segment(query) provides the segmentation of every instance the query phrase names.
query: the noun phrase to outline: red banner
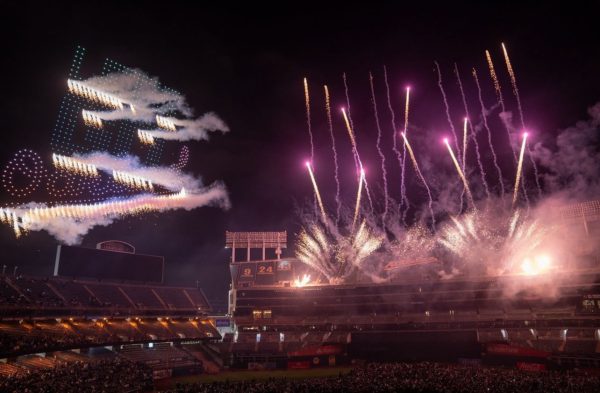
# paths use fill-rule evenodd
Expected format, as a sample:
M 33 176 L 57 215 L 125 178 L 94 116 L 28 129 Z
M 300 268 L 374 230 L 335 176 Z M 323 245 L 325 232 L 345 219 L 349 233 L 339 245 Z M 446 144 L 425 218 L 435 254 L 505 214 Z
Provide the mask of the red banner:
M 288 369 L 309 369 L 311 366 L 310 361 L 288 361 L 287 366 Z
M 331 345 L 323 345 L 309 346 L 300 349 L 296 351 L 289 352 L 288 356 L 292 357 L 305 356 L 334 355 L 343 353 L 343 346 L 330 344 Z
M 517 362 L 516 366 L 517 366 L 518 369 L 526 371 L 538 372 L 545 371 L 547 367 L 543 364 L 535 363 L 521 362 Z
M 487 352 L 488 354 L 508 356 L 528 357 L 532 357 L 545 358 L 551 354 L 548 352 L 537 350 L 532 348 L 520 347 L 504 344 L 487 344 Z

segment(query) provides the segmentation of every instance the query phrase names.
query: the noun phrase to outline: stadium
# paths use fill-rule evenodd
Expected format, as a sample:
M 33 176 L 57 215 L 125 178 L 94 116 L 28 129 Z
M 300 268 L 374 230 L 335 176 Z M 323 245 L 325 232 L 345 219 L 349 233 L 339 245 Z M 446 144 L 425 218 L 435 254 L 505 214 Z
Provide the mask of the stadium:
M 594 11 L 579 7 L 573 20 L 564 9 L 547 8 L 542 22 L 538 7 L 458 6 L 416 12 L 406 5 L 344 5 L 331 13 L 306 7 L 274 19 L 269 12 L 221 11 L 202 6 L 96 5 L 89 3 L 67 12 L 54 5 L 40 16 L 17 4 L 6 7 L 15 20 L 1 26 L 24 40 L 7 41 L 5 107 L 0 166 L 0 392 L 256 392 L 444 392 L 599 392 L 600 382 L 600 106 L 596 73 L 600 58 L 590 51 Z M 565 25 L 577 41 L 549 27 Z

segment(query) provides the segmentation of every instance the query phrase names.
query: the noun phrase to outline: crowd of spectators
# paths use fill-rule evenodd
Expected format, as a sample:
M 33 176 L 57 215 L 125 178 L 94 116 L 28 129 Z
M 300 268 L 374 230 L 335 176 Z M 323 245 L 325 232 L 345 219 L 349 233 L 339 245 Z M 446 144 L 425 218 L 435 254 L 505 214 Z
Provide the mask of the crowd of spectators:
M 0 392 L 13 393 L 51 393 L 112 392 L 138 392 L 151 391 L 153 386 L 151 369 L 145 366 L 120 359 L 109 361 L 100 361 L 93 363 L 76 362 L 64 364 L 48 370 L 37 370 L 26 375 L 0 378 Z
M 22 353 L 43 352 L 54 349 L 72 346 L 75 345 L 88 343 L 90 341 L 80 337 L 69 335 L 41 335 L 25 334 L 19 335 L 11 334 L 7 334 L 0 332 L 0 356 Z
M 424 363 L 403 363 L 371 364 L 353 369 L 348 373 L 333 377 L 306 379 L 275 378 L 260 380 L 179 385 L 168 393 L 280 393 L 293 392 L 306 393 L 310 392 L 329 393 L 345 392 L 352 393 L 365 392 L 372 393 L 387 392 L 414 393 L 437 392 L 441 393 L 468 392 L 476 393 L 533 392 L 575 393 L 600 392 L 600 376 L 562 371 L 527 372 L 515 369 L 478 367 L 422 362 Z

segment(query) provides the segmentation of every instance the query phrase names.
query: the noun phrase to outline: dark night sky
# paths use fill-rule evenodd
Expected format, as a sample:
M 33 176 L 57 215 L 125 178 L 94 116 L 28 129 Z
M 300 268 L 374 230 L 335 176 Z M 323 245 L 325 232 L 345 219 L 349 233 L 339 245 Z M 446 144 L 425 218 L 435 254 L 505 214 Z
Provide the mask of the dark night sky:
M 494 98 L 485 63 L 484 50 L 491 49 L 506 97 L 512 99 L 500 51 L 500 41 L 507 43 L 518 78 L 528 121 L 540 133 L 550 135 L 586 116 L 586 108 L 600 100 L 600 34 L 597 23 L 598 7 L 590 3 L 541 6 L 499 4 L 437 7 L 427 1 L 422 9 L 376 5 L 350 6 L 346 3 L 329 9 L 302 3 L 288 9 L 239 7 L 214 9 L 175 2 L 149 7 L 138 1 L 119 4 L 78 2 L 73 5 L 45 8 L 23 2 L 2 5 L 2 114 L 0 162 L 3 167 L 15 151 L 26 146 L 46 155 L 60 100 L 65 92 L 65 81 L 76 44 L 87 48 L 90 62 L 98 64 L 107 57 L 159 77 L 163 83 L 183 93 L 198 115 L 213 109 L 231 126 L 229 135 L 214 134 L 209 142 L 190 143 L 191 159 L 188 169 L 208 182 L 222 178 L 230 191 L 232 207 L 228 212 L 210 208 L 125 219 L 110 226 L 94 229 L 83 239 L 83 245 L 92 246 L 98 241 L 116 237 L 134 243 L 140 252 L 167 256 L 167 283 L 190 285 L 198 278 L 211 297 L 224 295 L 229 279 L 227 254 L 223 248 L 225 230 L 298 230 L 293 206 L 311 197 L 311 187 L 301 162 L 310 154 L 305 124 L 302 79 L 307 75 L 312 87 L 316 157 L 325 193 L 331 190 L 331 160 L 320 85 L 329 83 L 335 109 L 342 103 L 341 73 L 348 72 L 359 143 L 373 147 L 375 134 L 369 105 L 368 71 L 374 71 L 376 83 L 381 83 L 383 64 L 388 65 L 394 103 L 401 115 L 402 89 L 409 82 L 414 88 L 414 123 L 426 129 L 448 129 L 432 65 L 439 60 L 449 89 L 453 93 L 452 65 L 457 62 L 466 80 L 472 65 L 478 68 L 488 103 Z M 6 226 L 0 232 L 4 263 L 10 266 L 18 264 L 25 273 L 49 274 L 57 242 L 45 233 L 33 233 L 17 241 Z M 377 86 L 388 148 L 391 132 L 381 84 Z M 336 113 L 335 128 L 342 149 L 349 150 L 340 118 Z M 455 97 L 451 100 L 458 123 L 462 117 Z M 343 191 L 349 196 L 354 193 L 354 186 Z M 364 153 L 377 165 L 374 154 Z M 352 172 L 343 176 L 349 183 Z M 389 154 L 389 168 L 395 164 Z

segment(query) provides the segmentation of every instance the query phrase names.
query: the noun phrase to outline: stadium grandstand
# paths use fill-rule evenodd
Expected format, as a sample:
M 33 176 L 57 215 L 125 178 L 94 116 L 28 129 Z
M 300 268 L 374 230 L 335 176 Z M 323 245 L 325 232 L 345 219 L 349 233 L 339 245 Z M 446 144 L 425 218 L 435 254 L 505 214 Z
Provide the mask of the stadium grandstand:
M 39 387 L 52 380 L 60 387 L 75 373 L 95 379 L 109 391 L 137 391 L 152 388 L 152 380 L 174 376 L 218 371 L 221 366 L 215 363 L 216 358 L 207 347 L 207 343 L 221 338 L 213 319 L 209 315 L 211 308 L 203 291 L 199 288 L 177 287 L 131 281 L 54 276 L 50 277 L 39 277 L 20 275 L 8 275 L 4 273 L 0 278 L 0 391 L 19 391 L 18 386 Z M 120 250 L 105 250 L 93 261 L 100 269 L 101 257 Z M 107 379 L 109 375 L 103 369 L 111 370 L 116 375 L 124 374 L 116 381 Z M 111 274 L 118 274 L 125 267 L 116 263 Z M 69 382 L 68 386 L 78 386 L 78 380 Z M 162 263 L 153 265 L 162 272 Z
M 231 330 L 222 332 L 223 341 L 211 344 L 220 353 L 224 365 L 241 368 L 309 368 L 350 363 L 358 359 L 370 361 L 468 361 L 477 363 L 506 365 L 531 364 L 545 368 L 578 367 L 600 367 L 600 259 L 595 250 L 583 246 L 574 251 L 575 256 L 562 264 L 560 282 L 547 281 L 533 288 L 527 285 L 533 277 L 521 274 L 489 276 L 458 275 L 441 278 L 418 264 L 409 265 L 385 282 L 375 283 L 358 275 L 349 283 L 331 285 L 315 279 L 309 286 L 294 280 L 309 272 L 314 277 L 320 276 L 295 258 L 280 257 L 287 244 L 287 232 L 226 232 L 226 247 L 232 250 L 230 265 L 232 283 L 229 295 L 229 314 L 232 320 Z M 556 219 L 573 236 L 580 236 L 589 244 L 600 237 L 598 229 L 599 202 L 587 202 L 558 209 Z

